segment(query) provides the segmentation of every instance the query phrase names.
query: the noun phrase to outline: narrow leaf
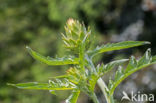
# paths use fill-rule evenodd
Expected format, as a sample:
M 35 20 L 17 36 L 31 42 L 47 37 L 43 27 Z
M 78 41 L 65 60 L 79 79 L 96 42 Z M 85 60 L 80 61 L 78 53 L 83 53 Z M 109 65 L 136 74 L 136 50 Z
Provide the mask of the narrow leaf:
M 116 60 L 104 65 L 103 64 L 100 66 L 98 65 L 96 69 L 97 73 L 101 76 L 102 76 L 106 73 L 108 72 L 116 66 L 125 62 L 129 60 L 127 59 L 124 59 L 120 60 Z
M 50 81 L 49 85 L 48 83 L 42 83 L 32 82 L 26 83 L 12 84 L 8 83 L 8 85 L 14 86 L 21 89 L 30 89 L 45 90 L 70 90 L 75 88 L 76 87 L 72 84 L 60 82 L 56 81 L 58 82 Z
M 120 65 L 115 75 L 115 81 L 119 80 L 123 75 L 123 69 Z
M 147 64 L 151 62 L 152 61 L 151 54 L 151 49 L 148 49 L 144 55 L 138 62 L 138 67 L 144 64 Z
M 55 81 L 49 80 L 49 83 L 50 87 L 53 87 L 56 88 L 54 87 L 59 88 L 68 88 L 66 89 L 71 88 L 76 88 L 75 84 L 74 84 L 67 79 L 65 78 L 63 79 L 56 79 Z
M 108 88 L 112 88 L 113 86 L 114 81 L 110 78 L 109 81 Z
M 21 89 L 39 89 L 46 90 L 50 90 L 49 85 L 48 83 L 44 83 L 32 82 L 28 82 L 30 83 L 26 83 L 12 84 L 8 83 L 8 85 L 14 86 Z
M 137 62 L 134 56 L 131 56 L 129 63 L 125 71 L 126 72 L 127 72 L 136 67 L 137 66 Z
M 143 45 L 148 44 L 150 44 L 150 42 L 142 41 L 123 41 L 125 42 L 113 43 L 109 44 L 111 43 L 109 43 L 96 48 L 96 49 L 92 51 L 88 51 L 88 53 L 94 56 L 95 55 L 99 53 L 102 53 L 110 51 L 124 49 L 134 47 Z
M 28 46 L 26 47 L 30 55 L 37 60 L 38 60 L 49 65 L 61 65 L 74 64 L 78 64 L 78 58 L 69 57 L 67 58 L 68 57 L 60 58 L 54 58 L 42 56 L 42 55 L 36 52 L 29 47 Z
M 88 76 L 88 80 L 89 86 L 88 87 L 90 91 L 94 92 L 94 89 L 98 79 L 99 79 L 99 76 L 94 72 L 90 73 Z
M 153 64 L 156 64 L 156 57 L 155 56 L 153 57 L 151 56 L 151 52 L 149 48 L 144 55 L 143 57 L 138 60 L 137 60 L 132 56 L 129 61 L 129 63 L 126 69 L 122 74 L 122 76 L 121 76 L 117 79 L 114 80 L 113 83 L 111 81 L 112 86 L 108 89 L 110 89 L 110 94 L 112 95 L 113 94 L 116 87 L 126 78 L 130 75 L 139 70 Z

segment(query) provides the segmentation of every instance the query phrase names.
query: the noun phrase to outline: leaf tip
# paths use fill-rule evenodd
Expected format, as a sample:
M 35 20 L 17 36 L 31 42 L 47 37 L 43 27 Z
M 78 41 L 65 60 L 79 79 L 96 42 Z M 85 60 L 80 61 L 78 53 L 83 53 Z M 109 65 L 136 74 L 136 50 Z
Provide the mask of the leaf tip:
M 28 46 L 26 46 L 27 51 L 28 50 L 30 50 L 32 49 Z
M 26 46 L 27 51 L 31 54 L 32 50 L 29 46 Z
M 9 83 L 6 84 L 9 86 L 15 86 L 15 84 Z
M 145 40 L 144 44 L 152 44 L 150 42 L 146 41 Z

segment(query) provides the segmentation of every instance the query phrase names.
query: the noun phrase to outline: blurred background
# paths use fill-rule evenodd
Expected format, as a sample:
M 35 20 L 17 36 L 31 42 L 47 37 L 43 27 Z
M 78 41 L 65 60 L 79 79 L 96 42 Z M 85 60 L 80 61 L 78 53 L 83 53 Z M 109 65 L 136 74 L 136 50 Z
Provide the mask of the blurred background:
M 44 55 L 48 55 L 52 57 L 59 56 L 59 57 L 63 56 L 65 52 L 61 38 L 61 32 L 65 33 L 64 32 L 64 25 L 69 18 L 79 19 L 77 20 L 83 21 L 86 26 L 90 26 L 92 30 L 92 37 L 96 39 L 93 41 L 95 45 L 111 42 L 116 42 L 129 40 L 133 40 L 150 41 L 152 45 L 143 46 L 119 51 L 109 52 L 99 56 L 95 60 L 95 65 L 102 62 L 106 63 L 114 59 L 127 58 L 133 54 L 135 57 L 139 58 L 145 52 L 147 48 L 152 48 L 152 55 L 156 55 L 156 0 L 0 0 L 0 103 L 64 103 L 64 101 L 68 96 L 70 92 L 57 92 L 58 96 L 50 94 L 49 91 L 23 90 L 18 89 L 13 87 L 7 86 L 6 83 L 11 83 L 32 82 L 36 81 L 41 82 L 47 82 L 52 77 L 60 75 L 65 73 L 68 68 L 67 66 L 48 66 L 33 59 L 26 51 L 25 46 L 28 45 L 35 50 Z M 129 77 L 119 85 L 115 92 L 115 98 L 120 100 L 122 96 L 122 90 L 129 94 L 131 91 L 145 93 L 149 94 L 153 93 L 156 97 L 156 64 L 147 68 L 141 70 L 137 72 Z M 78 103 L 93 103 L 87 96 L 82 93 L 79 98 Z M 96 85 L 96 93 L 101 103 L 105 103 L 104 97 L 101 93 L 100 89 Z M 109 78 L 108 79 L 106 75 L 103 79 L 107 82 Z

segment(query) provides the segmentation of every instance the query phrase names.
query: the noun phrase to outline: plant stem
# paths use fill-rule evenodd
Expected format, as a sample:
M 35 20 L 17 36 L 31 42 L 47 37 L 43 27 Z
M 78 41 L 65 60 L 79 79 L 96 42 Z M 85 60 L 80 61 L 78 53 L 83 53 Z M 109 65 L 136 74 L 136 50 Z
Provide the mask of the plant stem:
M 89 96 L 92 98 L 92 99 L 94 103 L 99 103 L 99 102 L 97 98 L 97 97 L 94 92 Z
M 99 78 L 97 82 L 97 83 L 101 90 L 106 99 L 107 103 L 110 103 L 108 97 L 107 92 L 106 94 L 106 89 L 108 89 L 105 83 L 102 79 L 103 78 Z
M 101 79 L 103 78 L 99 78 L 97 82 L 98 85 L 102 91 L 102 92 L 106 99 L 107 103 L 114 103 L 113 100 L 114 102 L 113 98 L 114 97 L 112 97 L 107 94 L 107 90 L 108 92 L 109 90 L 107 86 L 103 80 Z M 87 54 L 86 57 L 91 66 L 92 69 L 95 73 L 96 71 L 96 69 L 92 61 L 88 56 Z
M 108 94 L 106 91 L 106 90 L 109 91 L 105 83 L 102 79 L 103 78 L 99 78 L 97 82 L 97 83 L 102 91 L 104 96 L 105 96 L 107 103 L 114 103 L 114 100 L 113 95 Z
M 115 103 L 114 100 L 113 95 L 109 95 L 108 98 L 109 102 L 111 103 Z

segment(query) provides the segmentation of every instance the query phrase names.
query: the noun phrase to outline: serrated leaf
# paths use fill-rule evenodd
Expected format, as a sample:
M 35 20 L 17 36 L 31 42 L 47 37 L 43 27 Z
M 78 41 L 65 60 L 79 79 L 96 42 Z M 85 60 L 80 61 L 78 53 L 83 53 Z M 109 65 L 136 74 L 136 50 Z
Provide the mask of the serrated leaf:
M 151 54 L 151 49 L 148 49 L 144 55 L 138 62 L 138 66 L 142 66 L 141 65 L 150 63 L 152 61 Z
M 115 81 L 119 80 L 123 75 L 124 71 L 123 73 L 123 69 L 120 65 L 118 69 L 116 72 L 115 77 Z
M 85 80 L 87 78 L 84 72 L 83 74 L 80 70 L 81 69 L 77 67 L 73 67 L 72 69 L 72 67 L 66 71 L 68 76 L 69 77 L 67 77 L 69 81 L 77 85 L 79 84 L 79 83 L 82 79 Z
M 126 78 L 130 75 L 139 70 L 148 66 L 156 63 L 155 55 L 152 59 L 151 55 L 150 51 L 151 52 L 149 48 L 144 55 L 143 57 L 138 60 L 137 60 L 132 56 L 129 61 L 129 63 L 126 69 L 123 73 L 122 76 L 121 76 L 117 79 L 111 83 L 112 85 L 110 89 L 109 87 L 110 91 L 111 96 L 113 94 L 116 87 Z
M 37 60 L 38 60 L 49 65 L 61 65 L 74 64 L 78 64 L 79 63 L 79 59 L 78 58 L 70 57 L 58 58 L 54 58 L 42 56 L 42 55 L 36 52 L 29 47 L 28 46 L 26 47 L 30 55 Z
M 51 87 L 62 88 L 76 88 L 76 85 L 70 82 L 68 79 L 64 78 L 65 79 L 56 79 L 55 81 L 49 80 L 49 84 Z
M 26 83 L 12 84 L 8 83 L 8 85 L 14 86 L 21 89 L 31 89 L 46 90 L 71 90 L 77 87 L 72 83 L 67 80 L 65 80 L 65 79 L 61 81 L 62 80 L 57 79 L 56 82 L 49 80 L 49 83 L 42 83 L 32 82 Z
M 123 59 L 119 60 L 116 60 L 109 63 L 105 65 L 103 63 L 100 67 L 99 64 L 96 69 L 97 73 L 101 76 L 102 76 L 109 71 L 114 67 L 117 65 L 121 64 L 129 60 L 127 59 Z
M 76 85 L 77 83 L 78 85 L 79 77 L 78 79 L 77 75 L 72 74 L 68 73 L 68 74 L 54 77 L 50 77 L 50 78 L 59 79 L 66 79 L 72 83 Z
M 89 75 L 87 77 L 90 79 L 88 80 L 90 87 L 89 85 L 89 90 L 94 91 L 94 88 L 96 83 L 99 78 L 109 71 L 114 67 L 117 65 L 125 62 L 129 60 L 127 59 L 123 59 L 121 60 L 117 60 L 109 63 L 105 65 L 104 64 L 98 65 L 97 64 L 96 71 L 95 73 L 94 71 L 87 74 Z
M 15 86 L 16 87 L 22 89 L 39 89 L 46 90 L 50 90 L 49 85 L 48 83 L 42 83 L 34 82 L 30 82 L 28 83 L 22 83 L 14 84 L 8 83 L 7 85 Z
M 66 103 L 76 103 L 79 95 L 80 93 L 80 91 L 76 89 L 74 90 L 73 90 L 71 95 L 66 99 Z
M 142 41 L 123 41 L 125 42 L 113 43 L 109 44 L 111 43 L 109 43 L 96 48 L 97 49 L 91 50 L 93 51 L 88 51 L 88 54 L 95 55 L 99 53 L 102 53 L 110 51 L 124 49 L 134 47 L 143 45 L 148 44 L 150 44 L 150 42 Z
M 30 82 L 28 83 L 24 83 L 12 84 L 8 83 L 8 85 L 14 86 L 20 89 L 31 89 L 44 90 L 69 90 L 73 89 L 73 87 L 67 88 L 69 87 L 64 87 L 58 86 L 60 87 L 54 86 L 52 86 L 47 83 L 40 83 L 34 82 Z
M 134 56 L 131 56 L 129 63 L 125 71 L 126 72 L 127 72 L 136 67 L 137 66 L 137 62 Z
M 99 76 L 94 72 L 90 73 L 88 76 L 88 80 L 89 86 L 88 86 L 90 91 L 94 92 L 94 88 L 98 79 L 99 79 Z
M 109 81 L 108 88 L 112 88 L 113 84 L 113 81 L 110 77 Z

